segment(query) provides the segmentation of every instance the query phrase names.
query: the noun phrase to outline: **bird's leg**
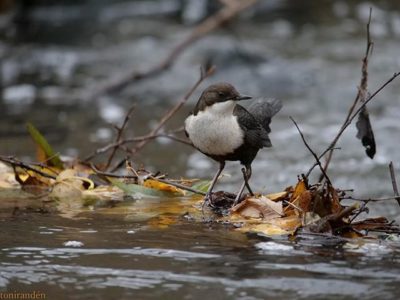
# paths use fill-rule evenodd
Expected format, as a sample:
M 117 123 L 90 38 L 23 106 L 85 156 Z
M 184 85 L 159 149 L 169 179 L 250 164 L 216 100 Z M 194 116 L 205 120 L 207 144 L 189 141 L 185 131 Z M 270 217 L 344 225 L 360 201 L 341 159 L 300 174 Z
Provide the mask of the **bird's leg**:
M 232 206 L 234 206 L 238 203 L 240 199 L 242 194 L 245 187 L 247 188 L 251 195 L 254 195 L 249 185 L 248 181 L 250 178 L 252 173 L 251 166 L 245 166 L 245 169 L 242 169 L 243 177 L 244 177 L 244 181 L 236 197 Z
M 202 210 L 207 202 L 211 203 L 211 199 L 212 191 L 219 177 L 225 166 L 225 162 L 220 162 L 219 169 L 213 178 L 209 188 L 208 189 L 206 194 L 204 198 L 204 200 L 202 206 Z
M 249 180 L 252 174 L 252 171 L 251 166 L 247 166 L 246 169 L 242 168 L 243 178 L 244 176 L 245 185 L 252 197 L 253 196 L 255 195 L 250 187 L 248 180 Z

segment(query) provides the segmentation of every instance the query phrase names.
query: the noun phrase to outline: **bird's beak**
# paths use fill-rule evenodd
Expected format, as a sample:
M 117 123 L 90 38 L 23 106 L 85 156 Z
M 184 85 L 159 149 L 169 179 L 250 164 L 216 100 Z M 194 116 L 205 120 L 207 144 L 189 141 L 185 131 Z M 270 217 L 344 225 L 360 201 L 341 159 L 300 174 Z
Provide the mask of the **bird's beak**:
M 238 96 L 233 99 L 237 101 L 244 100 L 248 100 L 253 98 L 250 96 L 242 95 L 240 95 Z

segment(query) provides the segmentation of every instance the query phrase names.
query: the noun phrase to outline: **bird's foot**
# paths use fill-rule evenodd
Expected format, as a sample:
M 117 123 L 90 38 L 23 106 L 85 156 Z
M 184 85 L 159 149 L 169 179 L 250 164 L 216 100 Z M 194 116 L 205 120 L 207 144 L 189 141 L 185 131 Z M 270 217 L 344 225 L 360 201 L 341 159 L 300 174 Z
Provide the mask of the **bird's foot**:
M 239 197 L 236 197 L 233 203 L 231 208 L 235 206 L 240 202 L 240 195 L 238 195 Z
M 232 204 L 231 208 L 235 206 L 243 201 L 250 195 L 252 194 L 248 194 L 238 193 L 235 198 Z
M 206 194 L 203 200 L 203 202 L 201 206 L 202 211 L 204 211 L 205 206 L 214 207 L 213 203 L 212 202 L 212 193 L 210 192 Z

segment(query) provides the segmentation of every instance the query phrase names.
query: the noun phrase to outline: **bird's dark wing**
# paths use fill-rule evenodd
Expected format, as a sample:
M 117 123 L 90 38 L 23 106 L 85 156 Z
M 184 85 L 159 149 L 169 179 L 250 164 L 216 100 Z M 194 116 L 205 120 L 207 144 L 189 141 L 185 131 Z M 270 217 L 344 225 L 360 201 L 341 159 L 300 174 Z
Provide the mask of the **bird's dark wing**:
M 236 105 L 233 114 L 237 116 L 240 127 L 245 131 L 245 141 L 251 146 L 256 148 L 271 147 L 272 145 L 267 132 L 252 114 L 247 111 L 244 107 L 240 105 Z
M 259 98 L 252 101 L 252 104 L 248 108 L 248 110 L 263 127 L 269 134 L 271 131 L 269 125 L 273 116 L 282 108 L 282 103 L 280 100 L 276 99 Z

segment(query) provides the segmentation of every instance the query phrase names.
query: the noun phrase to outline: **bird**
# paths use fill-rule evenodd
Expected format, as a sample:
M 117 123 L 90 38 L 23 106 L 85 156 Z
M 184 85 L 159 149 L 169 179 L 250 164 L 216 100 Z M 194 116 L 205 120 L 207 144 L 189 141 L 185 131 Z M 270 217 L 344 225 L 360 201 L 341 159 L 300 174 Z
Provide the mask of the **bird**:
M 242 170 L 244 181 L 239 190 L 236 196 L 232 206 L 236 205 L 240 200 L 245 186 L 251 195 L 254 195 L 248 182 L 252 174 L 252 163 L 260 149 L 273 146 L 268 135 L 271 131 L 269 126 L 272 118 L 282 107 L 282 102 L 277 99 L 268 99 L 262 98 L 255 100 L 247 109 L 236 103 L 239 101 L 252 99 L 252 97 L 240 94 L 235 87 L 228 83 L 220 82 L 209 86 L 203 91 L 196 104 L 194 109 L 184 121 L 185 134 L 190 140 L 195 148 L 207 156 L 219 163 L 219 168 L 212 180 L 204 199 L 203 206 L 207 202 L 211 205 L 211 199 L 212 191 L 219 177 L 225 166 L 225 161 L 239 161 L 244 167 Z

